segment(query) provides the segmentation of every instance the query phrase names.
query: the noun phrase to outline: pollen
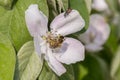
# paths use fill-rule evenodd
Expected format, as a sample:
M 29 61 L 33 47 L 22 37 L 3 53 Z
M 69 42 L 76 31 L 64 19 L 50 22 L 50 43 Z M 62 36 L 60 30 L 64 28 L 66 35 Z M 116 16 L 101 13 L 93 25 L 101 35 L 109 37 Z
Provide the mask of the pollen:
M 47 32 L 47 36 L 42 36 L 43 40 L 47 40 L 46 41 L 49 45 L 51 49 L 55 49 L 56 48 L 61 47 L 62 42 L 63 44 L 64 38 L 63 36 L 59 34 L 60 35 L 52 34 L 51 32 Z

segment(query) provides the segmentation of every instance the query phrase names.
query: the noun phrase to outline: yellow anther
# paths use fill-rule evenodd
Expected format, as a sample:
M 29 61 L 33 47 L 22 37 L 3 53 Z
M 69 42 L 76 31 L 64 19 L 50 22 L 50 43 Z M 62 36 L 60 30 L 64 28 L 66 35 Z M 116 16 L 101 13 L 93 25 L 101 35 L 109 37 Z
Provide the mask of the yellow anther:
M 49 35 L 51 35 L 51 32 L 49 31 L 46 33 Z
M 46 36 L 42 36 L 42 39 L 45 40 L 47 39 Z

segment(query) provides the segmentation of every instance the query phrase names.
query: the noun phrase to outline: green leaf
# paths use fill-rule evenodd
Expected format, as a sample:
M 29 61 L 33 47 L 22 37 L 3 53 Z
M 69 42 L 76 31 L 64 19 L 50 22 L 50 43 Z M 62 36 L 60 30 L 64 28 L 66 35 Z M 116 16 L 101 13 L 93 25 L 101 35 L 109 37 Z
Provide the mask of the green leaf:
M 75 78 L 75 80 L 83 80 L 83 79 L 88 73 L 88 69 L 83 66 L 83 65 L 80 64 L 82 63 L 78 63 L 74 65 Z
M 10 9 L 12 5 L 13 1 L 14 0 L 0 0 L 0 5 L 8 9 Z
M 85 0 L 70 0 L 70 5 L 72 9 L 74 9 L 78 10 L 81 15 L 85 21 L 85 28 L 83 30 L 85 31 L 87 28 L 89 24 L 89 14 Z
M 11 11 L 9 11 L 5 9 L 2 7 L 0 7 L 0 32 L 1 32 L 6 35 L 8 35 L 9 26 L 8 26 L 10 22 L 10 19 Z
M 54 17 L 58 15 L 57 7 L 56 3 L 57 4 L 56 0 L 47 0 L 49 11 L 49 23 L 51 23 L 51 22 L 54 18 Z
M 117 24 L 116 26 L 117 36 L 120 42 L 120 13 L 115 15 L 118 15 L 116 16 Z
M 87 8 L 89 13 L 91 12 L 91 7 L 92 9 L 91 4 L 92 6 L 92 0 L 85 0 Z
M 9 39 L 4 35 L 0 33 L 0 80 L 13 80 L 15 67 L 16 58 L 15 57 L 15 52 L 13 47 Z
M 1 19 L 0 26 L 0 31 L 4 32 L 5 33 L 10 36 L 10 38 L 14 45 L 17 51 L 18 51 L 23 44 L 28 41 L 31 40 L 30 34 L 29 33 L 26 27 L 25 18 L 25 11 L 28 7 L 30 4 L 38 4 L 41 11 L 47 15 L 48 15 L 48 9 L 46 0 L 18 0 L 14 6 L 12 10 L 9 10 L 7 11 L 0 7 L 0 12 L 1 10 L 0 15 L 0 21 Z
M 119 77 L 120 73 L 120 46 L 119 46 L 116 54 L 112 62 L 111 69 L 111 75 L 113 79 L 114 77 L 114 80 L 120 80 L 120 75 Z
M 114 80 L 120 80 L 120 68 L 118 68 L 116 75 L 114 78 Z
M 118 32 L 116 31 L 120 29 L 117 29 L 117 27 L 111 24 L 110 26 L 111 30 L 111 32 L 109 38 L 106 43 L 105 45 L 109 48 L 111 49 L 109 51 L 113 52 L 111 53 L 114 54 L 115 53 L 118 47 L 118 39 L 116 33 Z M 113 43 L 115 44 L 110 44 Z M 119 32 L 120 32 L 120 31 L 119 30 Z M 111 46 L 112 46 L 112 47 L 111 48 Z M 108 49 L 107 48 L 107 50 L 108 50 Z
M 19 76 L 20 80 L 35 80 L 38 76 L 41 71 L 43 63 L 43 61 L 34 51 L 34 45 L 32 41 L 28 41 L 30 42 L 25 43 L 22 47 L 18 53 L 17 58 L 18 56 L 18 66 Z
M 57 7 L 58 13 L 63 13 L 61 12 L 65 11 L 64 6 L 62 0 L 56 0 L 57 2 Z
M 65 68 L 67 69 L 66 73 L 59 77 L 59 80 L 75 80 L 74 75 L 74 73 L 72 65 L 66 65 Z
M 113 0 L 115 1 L 111 0 L 106 0 L 107 3 L 109 7 L 113 14 L 117 12 L 117 4 L 115 3 L 119 3 L 117 1 L 119 0 Z
M 62 0 L 63 2 L 64 8 L 67 9 L 68 9 L 68 0 Z
M 55 73 L 51 71 L 48 66 L 44 65 L 42 70 L 39 76 L 38 80 L 59 80 L 58 77 L 54 74 Z
M 74 77 L 74 73 L 72 65 L 65 65 L 66 70 L 67 69 L 66 73 L 65 73 L 61 76 L 60 77 L 55 74 L 50 68 L 47 64 L 45 64 L 40 75 L 38 80 L 75 80 Z
M 87 55 L 86 56 L 86 57 L 83 63 L 82 61 L 82 64 L 80 63 L 76 65 L 74 69 L 75 69 L 75 68 L 79 70 L 74 70 L 79 72 L 76 72 L 75 76 L 76 74 L 76 80 L 110 80 L 110 77 L 106 63 L 100 58 L 99 57 L 94 55 L 89 54 Z
M 49 26 L 50 24 L 55 17 L 60 13 L 63 11 L 64 11 L 64 9 L 63 5 L 62 0 L 47 0 L 49 11 Z

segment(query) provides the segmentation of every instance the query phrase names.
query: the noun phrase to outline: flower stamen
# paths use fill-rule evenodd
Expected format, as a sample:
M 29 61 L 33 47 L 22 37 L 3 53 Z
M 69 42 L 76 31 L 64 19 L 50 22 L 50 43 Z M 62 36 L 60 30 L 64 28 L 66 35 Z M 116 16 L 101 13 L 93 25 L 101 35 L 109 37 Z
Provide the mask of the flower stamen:
M 61 47 L 62 42 L 63 44 L 64 38 L 62 35 L 58 34 L 58 35 L 50 33 L 52 32 L 47 32 L 47 38 L 46 36 L 42 36 L 43 39 L 46 40 L 47 43 L 49 43 L 50 48 L 53 49 L 60 47 Z

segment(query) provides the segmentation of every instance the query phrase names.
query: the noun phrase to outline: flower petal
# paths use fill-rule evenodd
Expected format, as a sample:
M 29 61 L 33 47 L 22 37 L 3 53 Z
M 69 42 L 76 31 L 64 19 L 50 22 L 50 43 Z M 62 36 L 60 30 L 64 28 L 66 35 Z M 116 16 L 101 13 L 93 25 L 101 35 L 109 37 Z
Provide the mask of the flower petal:
M 47 30 L 47 25 L 48 21 L 46 16 L 40 11 L 39 12 L 38 5 L 34 4 L 30 5 L 29 7 L 25 12 L 25 18 L 27 27 L 31 35 L 32 37 L 33 35 L 33 37 L 38 35 L 42 35 L 46 34 Z
M 78 38 L 80 39 L 80 42 L 81 40 L 84 44 L 88 44 L 93 42 L 95 37 L 97 34 L 97 32 L 95 28 L 94 27 L 90 27 L 90 25 L 87 30 L 87 31 L 82 34 L 79 34 Z
M 40 42 L 38 38 L 39 37 L 34 37 L 34 41 L 33 39 L 34 43 L 35 51 L 38 52 L 36 53 L 40 55 L 41 53 L 40 46 L 41 48 L 40 43 Z
M 92 8 L 98 10 L 99 11 L 103 11 L 108 9 L 108 6 L 106 2 L 104 1 L 106 0 L 93 0 Z
M 89 52 L 97 52 L 103 49 L 103 47 L 99 45 L 93 43 L 85 45 L 86 50 Z
M 94 44 L 95 45 L 96 43 L 96 46 L 101 46 L 105 43 L 108 38 L 110 34 L 110 27 L 109 26 L 105 21 L 104 17 L 101 17 L 103 16 L 96 14 L 94 14 L 90 16 L 90 24 L 88 30 L 84 33 L 79 35 L 78 37 L 85 45 Z
M 76 63 L 78 61 L 80 61 L 84 60 L 85 56 L 85 51 L 84 47 L 81 43 L 81 42 L 75 39 L 71 38 L 66 38 L 61 47 L 61 48 L 60 52 L 56 53 L 55 55 L 57 59 L 58 60 L 63 63 L 67 64 Z
M 35 38 L 34 36 L 34 45 L 36 53 L 40 56 L 42 55 L 40 54 L 45 54 L 46 52 L 46 47 L 47 49 L 45 40 L 43 40 L 40 36 L 36 36 Z
M 46 57 L 46 59 L 48 62 L 49 67 L 59 76 L 60 76 L 66 72 L 66 70 L 62 64 L 57 60 L 53 54 L 51 49 L 48 47 L 47 51 L 48 51 L 46 55 L 47 55 L 48 59 Z
M 65 18 L 65 13 L 66 12 L 62 13 L 56 17 L 55 18 L 52 22 L 50 26 L 50 28 L 54 31 L 58 31 L 55 33 L 59 34 L 63 35 L 63 36 L 74 33 L 81 30 L 85 25 L 85 22 L 81 16 L 78 11 L 74 10 L 72 10 Z
M 94 43 L 101 45 L 103 45 L 106 41 L 108 38 L 110 34 L 110 28 L 108 24 L 106 22 L 103 16 L 96 14 L 94 14 L 90 16 L 90 27 L 92 27 L 96 29 L 97 33 L 95 34 L 97 34 L 94 40 Z M 93 24 L 93 22 L 94 22 L 94 23 Z

